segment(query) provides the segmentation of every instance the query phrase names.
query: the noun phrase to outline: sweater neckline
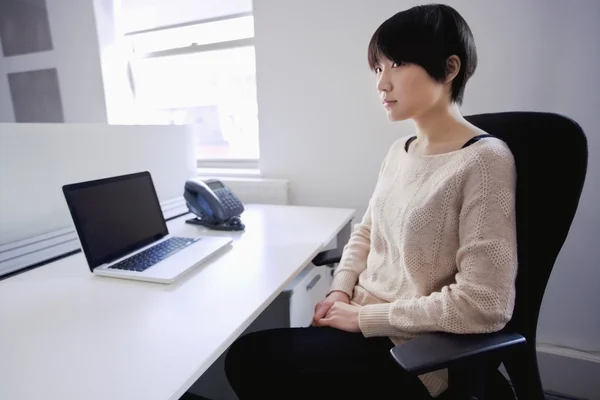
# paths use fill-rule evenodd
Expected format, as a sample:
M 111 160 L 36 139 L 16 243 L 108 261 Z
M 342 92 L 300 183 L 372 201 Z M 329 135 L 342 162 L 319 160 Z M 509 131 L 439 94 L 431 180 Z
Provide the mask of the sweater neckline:
M 473 151 L 474 148 L 480 147 L 482 142 L 486 142 L 486 140 L 479 140 L 465 147 L 464 147 L 444 153 L 419 155 L 411 153 L 404 151 L 404 146 L 401 147 L 403 151 L 407 157 L 415 159 L 430 159 L 441 158 L 451 156 L 460 153 L 465 153 L 469 151 Z M 410 137 L 406 139 L 410 141 Z M 493 137 L 489 138 L 493 140 Z

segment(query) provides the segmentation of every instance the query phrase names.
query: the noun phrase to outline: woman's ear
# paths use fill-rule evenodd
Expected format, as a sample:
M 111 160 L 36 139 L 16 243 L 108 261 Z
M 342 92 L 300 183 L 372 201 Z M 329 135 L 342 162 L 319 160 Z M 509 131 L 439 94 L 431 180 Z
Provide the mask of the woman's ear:
M 445 83 L 449 83 L 453 81 L 453 80 L 458 74 L 460 70 L 461 64 L 460 58 L 455 55 L 451 55 L 446 61 L 446 74 Z

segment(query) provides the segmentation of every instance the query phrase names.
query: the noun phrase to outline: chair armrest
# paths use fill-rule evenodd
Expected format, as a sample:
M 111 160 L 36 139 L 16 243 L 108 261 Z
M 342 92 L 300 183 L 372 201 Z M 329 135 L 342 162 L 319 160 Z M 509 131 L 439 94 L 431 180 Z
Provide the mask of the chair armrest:
M 421 336 L 394 347 L 391 351 L 393 358 L 404 370 L 418 375 L 442 369 L 466 365 L 485 357 L 523 345 L 527 342 L 524 337 L 515 333 L 498 332 L 489 334 L 465 335 L 442 333 L 434 333 Z
M 335 249 L 331 250 L 324 251 L 318 254 L 311 262 L 316 266 L 330 265 L 338 263 L 341 259 L 342 253 L 342 249 Z

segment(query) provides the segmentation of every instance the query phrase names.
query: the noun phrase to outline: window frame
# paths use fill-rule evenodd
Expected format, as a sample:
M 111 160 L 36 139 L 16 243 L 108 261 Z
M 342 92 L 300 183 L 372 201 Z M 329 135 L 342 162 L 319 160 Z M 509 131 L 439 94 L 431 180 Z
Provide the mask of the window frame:
M 132 43 L 131 48 L 131 59 L 128 67 L 130 76 L 131 90 L 135 101 L 136 95 L 136 89 L 135 78 L 131 64 L 131 60 L 139 60 L 200 53 L 234 48 L 255 46 L 254 36 L 249 38 L 231 40 L 206 44 L 192 44 L 187 46 L 142 53 L 135 52 Z M 197 159 L 197 167 L 199 171 L 204 170 L 258 170 L 260 157 L 254 158 L 247 158 L 243 159 L 233 158 L 209 158 Z M 149 29 L 128 32 L 123 35 L 126 37 L 132 37 L 136 35 L 192 26 L 245 17 L 253 16 L 253 12 L 243 12 L 211 18 L 196 20 L 178 24 L 167 25 Z

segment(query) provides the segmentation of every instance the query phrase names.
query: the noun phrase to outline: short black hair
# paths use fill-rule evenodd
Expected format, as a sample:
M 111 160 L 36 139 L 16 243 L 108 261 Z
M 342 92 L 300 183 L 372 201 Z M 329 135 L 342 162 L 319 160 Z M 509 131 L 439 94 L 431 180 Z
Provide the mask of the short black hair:
M 460 14 L 450 6 L 441 4 L 428 4 L 414 7 L 396 14 L 384 22 L 374 33 L 368 46 L 368 60 L 370 68 L 374 70 L 378 66 L 381 55 L 397 63 L 417 64 L 426 70 L 429 75 L 438 82 L 443 82 L 446 76 L 446 65 L 448 57 L 455 55 L 460 58 L 461 64 L 458 74 L 452 83 L 451 92 L 451 101 L 461 104 L 463 99 L 465 87 L 468 80 L 474 73 L 477 65 L 477 54 L 473 36 L 469 26 Z

